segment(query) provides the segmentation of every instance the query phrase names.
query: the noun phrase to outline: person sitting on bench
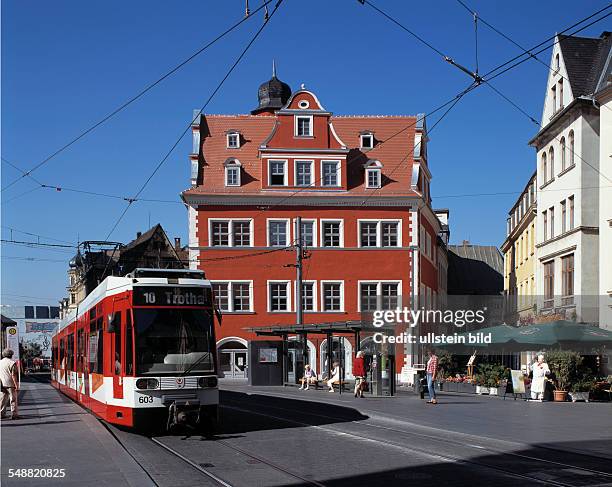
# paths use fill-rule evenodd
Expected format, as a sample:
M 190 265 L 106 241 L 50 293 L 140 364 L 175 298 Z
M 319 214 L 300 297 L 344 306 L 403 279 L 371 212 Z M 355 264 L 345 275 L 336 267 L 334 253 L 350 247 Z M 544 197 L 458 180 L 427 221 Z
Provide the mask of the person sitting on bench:
M 341 388 L 340 381 L 340 369 L 338 361 L 333 363 L 333 368 L 331 372 L 331 376 L 327 383 L 329 390 L 328 392 L 334 392 L 333 385 L 334 384 L 339 384 Z
M 305 389 L 303 390 L 308 390 L 310 384 L 316 384 L 317 380 L 316 374 L 309 364 L 305 364 L 304 376 L 301 380 L 301 385 L 300 390 Z

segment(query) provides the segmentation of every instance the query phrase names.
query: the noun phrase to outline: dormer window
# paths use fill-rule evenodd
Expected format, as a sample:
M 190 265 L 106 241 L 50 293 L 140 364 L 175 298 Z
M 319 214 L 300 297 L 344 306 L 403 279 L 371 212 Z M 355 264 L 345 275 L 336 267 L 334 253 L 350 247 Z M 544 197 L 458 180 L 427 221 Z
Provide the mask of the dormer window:
M 365 180 L 366 188 L 375 189 L 381 187 L 382 179 L 382 172 L 381 174 L 382 165 L 380 161 L 374 160 L 369 160 L 365 165 Z
M 241 186 L 241 163 L 236 159 L 228 159 L 225 163 L 225 186 Z
M 240 148 L 240 134 L 237 132 L 228 132 L 227 135 L 227 148 L 232 149 L 236 149 Z
M 295 135 L 299 137 L 303 137 L 312 136 L 312 116 L 295 116 Z
M 374 146 L 374 138 L 373 134 L 369 133 L 364 133 L 360 135 L 361 143 L 361 148 L 364 149 L 372 149 Z

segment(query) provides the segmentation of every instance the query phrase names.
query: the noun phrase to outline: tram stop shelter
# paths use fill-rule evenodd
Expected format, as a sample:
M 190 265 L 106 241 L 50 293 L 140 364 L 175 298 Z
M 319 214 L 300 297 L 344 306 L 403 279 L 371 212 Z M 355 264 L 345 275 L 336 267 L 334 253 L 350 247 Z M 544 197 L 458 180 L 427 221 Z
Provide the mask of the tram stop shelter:
M 249 385 L 279 385 L 294 386 L 303 377 L 305 364 L 309 363 L 309 352 L 307 344 L 309 336 L 326 337 L 325 365 L 319 376 L 320 380 L 330 377 L 333 362 L 339 363 L 340 371 L 340 379 L 343 386 L 352 381 L 346 377 L 353 374 L 345 360 L 344 340 L 338 340 L 339 336 L 352 342 L 355 354 L 360 350 L 364 350 L 369 394 L 377 396 L 394 396 L 396 391 L 395 349 L 393 345 L 378 343 L 373 338 L 375 334 L 394 334 L 394 326 L 374 327 L 371 322 L 357 321 L 343 321 L 312 324 L 299 324 L 252 327 L 245 329 L 263 339 L 252 340 L 249 345 Z

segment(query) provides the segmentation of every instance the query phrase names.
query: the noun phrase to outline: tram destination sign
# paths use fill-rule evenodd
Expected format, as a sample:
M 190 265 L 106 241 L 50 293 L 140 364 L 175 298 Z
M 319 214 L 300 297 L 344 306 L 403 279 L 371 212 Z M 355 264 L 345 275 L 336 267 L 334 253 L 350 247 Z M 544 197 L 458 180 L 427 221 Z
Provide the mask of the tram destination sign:
M 185 287 L 145 286 L 138 286 L 133 288 L 133 305 L 138 306 L 212 306 L 212 293 L 210 288 L 202 287 Z

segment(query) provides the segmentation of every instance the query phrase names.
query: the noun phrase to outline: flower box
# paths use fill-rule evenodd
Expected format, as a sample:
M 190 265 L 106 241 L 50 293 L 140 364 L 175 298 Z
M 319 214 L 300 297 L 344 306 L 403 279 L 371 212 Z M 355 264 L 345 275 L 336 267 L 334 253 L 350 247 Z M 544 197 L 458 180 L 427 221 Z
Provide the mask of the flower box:
M 474 394 L 475 392 L 475 385 L 470 383 L 464 382 L 457 384 L 457 392 Z
M 476 385 L 476 394 L 488 394 L 489 392 L 489 388 L 484 386 Z

